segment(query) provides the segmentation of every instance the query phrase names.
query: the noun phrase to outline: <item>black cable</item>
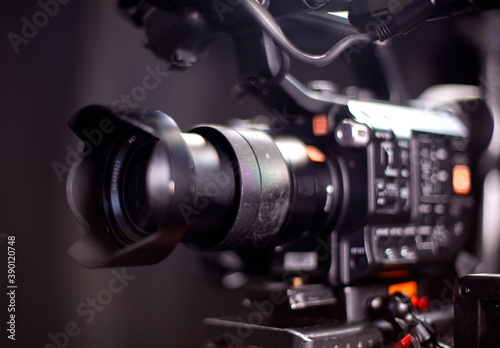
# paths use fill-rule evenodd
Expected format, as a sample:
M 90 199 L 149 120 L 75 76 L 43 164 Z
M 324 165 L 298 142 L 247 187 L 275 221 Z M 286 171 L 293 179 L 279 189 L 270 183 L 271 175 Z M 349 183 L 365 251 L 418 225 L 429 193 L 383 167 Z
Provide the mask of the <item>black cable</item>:
M 354 34 L 343 39 L 336 44 L 328 51 L 324 54 L 320 55 L 311 55 L 302 51 L 293 44 L 284 34 L 272 15 L 262 6 L 254 0 L 243 0 L 241 4 L 242 8 L 254 19 L 255 19 L 265 33 L 282 49 L 292 58 L 303 63 L 320 67 L 327 65 L 337 58 L 347 48 L 356 44 L 361 44 L 365 45 L 373 40 L 366 34 Z
M 390 45 L 390 43 L 382 43 L 380 44 L 374 45 L 375 53 L 378 59 L 389 93 L 389 101 L 394 104 L 404 105 L 409 100 L 406 85 L 402 77 L 398 62 Z

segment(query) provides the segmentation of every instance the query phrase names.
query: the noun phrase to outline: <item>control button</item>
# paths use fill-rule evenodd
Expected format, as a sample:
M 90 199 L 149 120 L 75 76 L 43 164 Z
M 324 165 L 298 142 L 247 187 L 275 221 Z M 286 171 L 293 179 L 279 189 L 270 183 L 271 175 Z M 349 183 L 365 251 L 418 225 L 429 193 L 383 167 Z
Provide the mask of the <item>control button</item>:
M 414 348 L 413 343 L 412 344 L 413 337 L 409 334 L 406 335 L 406 336 L 399 341 L 394 345 L 393 344 L 392 348 Z
M 431 183 L 429 182 L 422 182 L 421 186 L 422 190 L 422 195 L 427 196 L 431 195 L 433 192 L 433 187 Z
M 424 311 L 428 310 L 430 303 L 429 298 L 425 296 L 421 297 L 414 296 L 413 298 L 412 296 L 412 302 L 413 306 L 421 310 L 425 310 Z
M 401 161 L 405 164 L 407 164 L 409 159 L 409 154 L 408 150 L 403 150 L 403 148 L 400 152 L 400 157 Z
M 435 182 L 436 184 L 438 180 L 437 175 L 436 173 L 433 173 L 430 177 L 431 182 L 435 184 Z
M 439 215 L 441 215 L 445 213 L 446 209 L 445 205 L 443 204 L 436 204 L 434 207 L 434 212 Z
M 397 253 L 391 248 L 387 248 L 384 253 L 385 253 L 386 259 L 391 260 L 396 260 L 397 258 Z
M 409 188 L 407 187 L 401 187 L 400 190 L 400 197 L 403 199 L 409 199 Z
M 448 156 L 448 153 L 446 149 L 444 148 L 438 148 L 436 151 L 436 155 L 437 159 L 441 160 L 445 160 Z
M 418 208 L 418 212 L 421 214 L 430 214 L 432 211 L 432 205 L 428 204 L 420 204 Z
M 378 180 L 376 184 L 377 188 L 377 189 L 382 190 L 384 190 L 385 186 L 385 184 L 383 180 L 379 180 L 379 182 Z
M 426 158 L 422 158 L 420 161 L 421 168 L 423 172 L 431 172 L 433 163 L 430 159 Z
M 391 177 L 398 177 L 399 175 L 399 170 L 397 168 L 393 168 L 389 166 L 385 168 L 384 173 L 386 176 Z
M 394 153 L 393 144 L 390 142 L 384 142 L 380 144 L 381 148 L 381 160 L 382 164 L 386 165 L 390 165 L 389 166 L 394 164 Z
M 368 263 L 367 257 L 366 255 L 366 251 L 364 247 L 351 247 L 350 250 L 350 266 L 353 271 L 359 271 L 366 267 Z
M 386 184 L 386 188 L 388 192 L 389 196 L 397 197 L 398 195 L 399 186 L 394 182 L 389 182 Z
M 462 194 L 464 195 L 469 193 L 471 189 L 471 173 L 470 168 L 466 165 L 455 165 L 453 168 L 453 189 L 456 194 Z
M 364 147 L 369 143 L 370 139 L 370 132 L 368 127 L 364 124 L 358 123 L 351 120 L 346 119 L 338 125 L 335 131 L 335 136 L 336 140 L 341 146 L 348 147 Z
M 412 261 L 417 259 L 417 255 L 415 251 L 410 249 L 410 247 L 406 245 L 403 245 L 400 250 L 400 254 L 404 259 L 408 260 L 412 260 Z
M 441 182 L 446 182 L 448 180 L 449 176 L 448 172 L 445 170 L 441 170 L 437 172 L 437 180 L 439 180 Z
M 454 234 L 458 237 L 462 235 L 465 229 L 465 224 L 461 221 L 454 223 L 454 225 L 453 230 Z

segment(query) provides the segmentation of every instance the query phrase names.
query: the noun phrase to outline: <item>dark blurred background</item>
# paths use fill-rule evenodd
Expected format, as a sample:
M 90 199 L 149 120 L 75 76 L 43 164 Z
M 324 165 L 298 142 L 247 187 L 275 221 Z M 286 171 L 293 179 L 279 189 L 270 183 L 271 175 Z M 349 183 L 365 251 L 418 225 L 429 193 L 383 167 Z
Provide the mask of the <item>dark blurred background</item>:
M 127 268 L 128 284 L 104 306 L 91 311 L 88 301 L 106 289 L 114 276 L 109 269 L 93 270 L 81 268 L 67 255 L 66 250 L 84 233 L 66 203 L 65 181 L 61 182 L 52 167 L 54 162 L 65 163 L 69 147 L 75 148 L 78 141 L 66 125 L 70 116 L 81 107 L 94 103 L 108 104 L 142 83 L 147 66 L 165 71 L 168 66 L 141 45 L 145 34 L 119 15 L 114 1 L 72 1 L 60 6 L 58 12 L 26 42 L 19 44 L 17 54 L 9 39 L 9 33 L 21 34 L 24 16 L 30 20 L 41 8 L 38 1 L 0 1 L 0 292 L 6 291 L 7 235 L 16 235 L 16 342 L 6 340 L 7 296 L 0 296 L 0 339 L 0 347 L 69 347 L 201 347 L 201 320 L 208 316 L 222 316 L 237 313 L 244 292 L 224 290 L 205 278 L 198 267 L 195 252 L 181 246 L 165 261 L 154 266 Z M 438 83 L 459 83 L 478 84 L 485 62 L 481 55 L 484 17 L 453 19 L 430 23 L 394 40 L 392 44 L 411 98 L 416 98 L 425 88 Z M 202 122 L 222 123 L 231 117 L 250 117 L 267 111 L 251 98 L 236 102 L 232 89 L 238 82 L 234 53 L 229 43 L 216 46 L 207 58 L 188 71 L 172 73 L 140 103 L 140 107 L 158 109 L 174 117 L 184 131 L 194 124 Z M 343 59 L 328 67 L 319 69 L 293 64 L 293 73 L 302 80 L 323 79 L 332 80 L 342 88 L 359 83 L 358 76 Z M 68 330 L 74 335 L 66 340 L 61 332 Z M 56 337 L 57 345 L 50 337 Z

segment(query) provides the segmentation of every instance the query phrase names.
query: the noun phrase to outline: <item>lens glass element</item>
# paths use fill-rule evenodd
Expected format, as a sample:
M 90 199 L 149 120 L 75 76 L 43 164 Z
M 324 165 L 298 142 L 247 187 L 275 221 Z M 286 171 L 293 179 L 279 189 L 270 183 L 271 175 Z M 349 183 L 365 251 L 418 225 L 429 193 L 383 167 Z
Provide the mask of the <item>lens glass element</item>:
M 123 174 L 122 183 L 122 205 L 130 223 L 140 232 L 148 234 L 157 230 L 157 226 L 152 214 L 146 189 L 146 172 L 151 154 L 155 143 L 149 142 L 142 144 L 132 152 L 129 158 Z
M 157 231 L 158 228 L 150 208 L 150 202 L 146 187 L 146 174 L 149 161 L 156 144 L 156 140 L 140 133 L 134 133 L 127 136 L 117 143 L 118 148 L 110 169 L 110 179 L 108 205 L 110 209 L 108 219 L 114 220 L 114 234 L 121 243 L 127 244 L 138 241 L 145 236 Z

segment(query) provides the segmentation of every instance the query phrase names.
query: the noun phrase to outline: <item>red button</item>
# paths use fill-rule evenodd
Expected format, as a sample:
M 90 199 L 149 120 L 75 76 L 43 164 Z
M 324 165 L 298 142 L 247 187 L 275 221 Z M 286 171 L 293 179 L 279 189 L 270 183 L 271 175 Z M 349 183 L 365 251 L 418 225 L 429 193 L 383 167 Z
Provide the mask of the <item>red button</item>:
M 418 308 L 420 308 L 422 310 L 428 310 L 429 306 L 429 300 L 428 298 L 424 296 L 425 297 L 419 298 L 418 303 Z
M 413 344 L 411 343 L 412 337 L 409 333 L 408 335 L 407 335 L 392 347 L 393 348 L 413 348 Z

